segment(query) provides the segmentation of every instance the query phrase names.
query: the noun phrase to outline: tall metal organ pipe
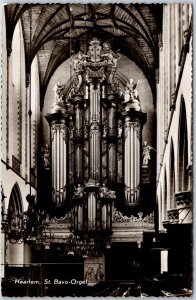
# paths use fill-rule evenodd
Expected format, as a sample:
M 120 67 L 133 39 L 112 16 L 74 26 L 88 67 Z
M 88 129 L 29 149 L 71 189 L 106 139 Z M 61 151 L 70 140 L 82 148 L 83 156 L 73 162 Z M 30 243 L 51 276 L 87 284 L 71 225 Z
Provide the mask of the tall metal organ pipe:
M 67 139 L 67 120 L 68 116 L 65 112 L 65 109 L 57 104 L 53 108 L 51 114 L 46 115 L 46 118 L 50 125 L 51 143 L 51 170 L 52 192 L 52 203 L 57 207 L 61 207 L 66 200 L 66 194 L 68 175 L 68 169 L 67 164 L 68 160 L 67 155 L 68 151 L 67 146 L 68 148 Z
M 131 205 L 135 205 L 139 203 L 140 199 L 140 192 L 141 170 L 141 164 L 140 160 L 141 154 L 141 141 L 142 127 L 146 120 L 146 114 L 140 111 L 135 110 L 131 109 L 132 110 L 125 111 L 121 114 L 124 118 L 124 173 L 125 195 L 125 199 L 127 203 Z
M 97 84 L 96 88 L 93 83 L 90 83 L 90 128 L 89 145 L 90 165 L 90 178 L 96 180 L 100 178 L 100 136 L 101 135 L 99 121 L 100 123 L 100 86 L 101 85 Z

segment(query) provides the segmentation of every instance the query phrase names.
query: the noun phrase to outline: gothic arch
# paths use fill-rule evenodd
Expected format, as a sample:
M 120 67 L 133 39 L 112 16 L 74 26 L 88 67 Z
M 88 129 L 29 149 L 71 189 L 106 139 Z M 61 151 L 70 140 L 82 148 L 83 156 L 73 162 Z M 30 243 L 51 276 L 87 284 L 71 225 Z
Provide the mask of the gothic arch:
M 179 191 L 184 191 L 188 189 L 189 180 L 188 169 L 187 171 L 188 161 L 188 143 L 187 124 L 186 110 L 184 98 L 182 96 L 181 101 L 180 113 L 179 126 L 179 132 L 178 137 L 179 141 L 178 144 L 179 148 L 178 153 L 178 174 L 179 182 L 178 180 L 179 186 Z
M 15 184 L 12 189 L 10 196 L 8 208 L 9 222 L 11 223 L 9 224 L 11 228 L 15 226 L 20 225 L 21 219 L 19 216 L 23 213 L 23 209 L 22 200 L 20 189 L 18 183 L 15 183 Z
M 25 97 L 26 97 L 25 92 L 25 59 L 24 44 L 23 33 L 21 23 L 21 21 L 19 21 L 16 26 L 14 31 L 12 43 L 11 61 L 10 76 L 11 85 L 10 88 L 10 130 L 10 134 L 12 137 L 11 142 L 10 149 L 12 149 L 12 153 L 17 160 L 21 163 L 22 157 L 22 141 L 23 137 L 21 119 L 25 118 L 24 117 Z M 15 133 L 13 136 L 13 129 Z

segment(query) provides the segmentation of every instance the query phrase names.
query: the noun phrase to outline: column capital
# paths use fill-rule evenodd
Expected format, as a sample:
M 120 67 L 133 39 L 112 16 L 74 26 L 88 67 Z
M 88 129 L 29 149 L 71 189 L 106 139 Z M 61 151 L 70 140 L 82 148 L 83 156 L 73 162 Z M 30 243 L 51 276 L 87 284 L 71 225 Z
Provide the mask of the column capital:
M 121 112 L 121 116 L 126 120 L 128 120 L 132 122 L 138 122 L 142 124 L 143 126 L 146 123 L 147 119 L 147 114 L 140 111 L 130 110 L 129 111 L 125 111 Z
M 45 117 L 49 124 L 51 125 L 51 124 L 56 122 L 60 123 L 59 122 L 63 124 L 66 124 L 66 122 L 69 116 L 66 112 L 62 112 L 58 111 L 60 112 L 56 112 L 49 114 L 48 113 Z

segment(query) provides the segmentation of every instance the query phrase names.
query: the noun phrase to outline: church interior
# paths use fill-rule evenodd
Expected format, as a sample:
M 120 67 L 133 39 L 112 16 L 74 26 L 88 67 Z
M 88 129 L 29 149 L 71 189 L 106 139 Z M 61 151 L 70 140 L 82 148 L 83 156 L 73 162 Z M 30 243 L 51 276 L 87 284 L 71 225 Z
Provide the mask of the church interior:
M 193 283 L 192 268 L 192 163 L 193 159 L 192 62 L 192 4 L 177 3 L 173 4 L 102 3 L 98 4 L 67 3 L 63 4 L 16 3 L 3 5 L 1 10 L 2 30 L 1 163 L 1 283 L 3 296 L 103 296 L 191 296 Z

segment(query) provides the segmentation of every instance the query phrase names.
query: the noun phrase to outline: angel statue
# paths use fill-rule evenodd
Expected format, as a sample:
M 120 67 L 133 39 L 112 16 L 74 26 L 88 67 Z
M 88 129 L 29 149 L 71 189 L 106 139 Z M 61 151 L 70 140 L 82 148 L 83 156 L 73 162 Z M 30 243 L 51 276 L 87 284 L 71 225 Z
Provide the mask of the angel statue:
M 77 188 L 75 188 L 74 197 L 75 198 L 82 198 L 84 194 L 83 189 L 84 191 L 84 187 L 82 187 L 79 183 Z
M 157 151 L 153 148 L 153 147 L 147 144 L 147 141 L 144 141 L 143 149 L 142 154 L 143 160 L 142 164 L 143 166 L 147 166 L 149 162 L 149 161 L 151 158 L 151 153 L 150 155 L 151 150 Z
M 50 167 L 50 155 L 49 146 L 47 143 L 46 146 L 41 148 L 41 152 L 43 165 L 45 169 L 49 169 Z
M 142 81 L 139 80 L 135 83 L 133 79 L 131 78 L 127 84 L 126 86 L 125 93 L 125 94 L 129 94 L 130 95 L 132 99 L 136 99 L 139 100 L 139 97 L 137 89 L 138 84 L 142 82 Z
M 61 81 L 58 81 L 54 87 L 53 89 L 55 92 L 56 99 L 56 103 L 63 102 L 64 102 L 64 98 L 63 100 L 64 96 L 65 84 L 62 84 Z

